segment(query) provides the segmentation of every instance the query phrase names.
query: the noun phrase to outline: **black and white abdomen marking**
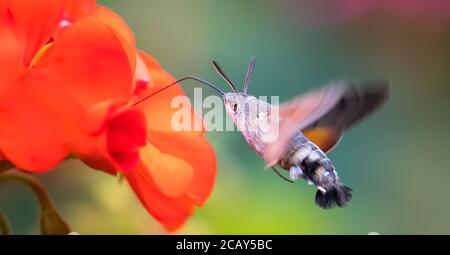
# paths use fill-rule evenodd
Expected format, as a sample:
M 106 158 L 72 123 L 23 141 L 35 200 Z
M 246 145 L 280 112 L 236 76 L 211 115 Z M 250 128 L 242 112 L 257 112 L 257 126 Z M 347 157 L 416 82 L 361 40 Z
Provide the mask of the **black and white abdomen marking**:
M 292 140 L 285 157 L 280 161 L 280 165 L 284 168 L 290 171 L 289 175 L 292 180 L 296 180 L 300 178 L 304 179 L 310 184 L 316 186 L 318 190 L 316 194 L 316 203 L 323 208 L 330 208 L 336 205 L 341 207 L 346 205 L 351 198 L 351 189 L 340 183 L 338 175 L 333 165 L 330 160 L 320 148 L 306 138 L 300 131 Z
M 306 138 L 303 134 L 300 133 L 295 136 L 290 145 L 289 150 L 284 160 L 284 164 L 288 165 L 291 172 L 291 176 L 293 179 L 297 179 L 301 177 L 307 180 L 311 184 L 317 186 L 319 190 L 326 189 L 330 185 L 339 180 L 333 165 L 324 152 L 317 146 Z

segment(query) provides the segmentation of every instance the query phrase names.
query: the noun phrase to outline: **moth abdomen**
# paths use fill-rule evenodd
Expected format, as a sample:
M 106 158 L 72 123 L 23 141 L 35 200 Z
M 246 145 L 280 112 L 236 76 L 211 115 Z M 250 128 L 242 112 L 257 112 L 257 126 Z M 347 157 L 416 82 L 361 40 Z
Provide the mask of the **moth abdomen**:
M 300 133 L 294 137 L 290 144 L 288 152 L 282 161 L 280 161 L 280 165 L 291 170 L 290 176 L 291 176 L 297 179 L 301 177 L 305 179 L 308 183 L 313 184 L 318 188 L 315 199 L 317 205 L 322 208 L 327 209 L 336 206 L 343 207 L 351 200 L 351 189 L 340 182 L 336 171 L 331 161 L 323 151 L 317 146 Z
M 352 189 L 348 187 L 343 184 L 339 183 L 328 190 L 325 193 L 319 190 L 316 192 L 315 201 L 318 206 L 324 209 L 328 209 L 334 207 L 336 204 L 338 207 L 342 207 L 346 206 L 351 199 L 352 197 Z
M 292 141 L 289 152 L 286 157 L 285 161 L 290 165 L 296 165 L 307 171 L 310 175 L 314 175 L 320 166 L 325 171 L 333 172 L 334 168 L 331 162 L 323 151 L 313 143 L 301 134 L 298 134 Z

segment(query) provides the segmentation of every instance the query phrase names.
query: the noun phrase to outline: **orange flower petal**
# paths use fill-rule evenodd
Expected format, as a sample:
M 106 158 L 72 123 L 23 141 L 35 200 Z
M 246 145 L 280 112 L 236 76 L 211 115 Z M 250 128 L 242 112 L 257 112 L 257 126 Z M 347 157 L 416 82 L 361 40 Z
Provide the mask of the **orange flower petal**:
M 180 135 L 180 133 L 171 133 L 153 132 L 148 138 L 149 141 L 162 152 L 169 154 L 188 163 L 194 171 L 193 179 L 189 188 L 186 193 L 196 204 L 200 206 L 204 204 L 204 203 L 211 193 L 215 182 L 216 170 L 216 161 L 214 151 L 212 147 L 207 140 L 203 137 Z
M 146 141 L 146 129 L 145 120 L 143 115 L 138 109 L 123 108 L 110 102 L 103 102 L 94 106 L 89 109 L 81 120 L 79 132 L 72 136 L 76 139 L 71 140 L 70 147 L 72 152 L 78 156 L 85 163 L 93 168 L 114 174 L 118 171 L 124 172 L 133 170 L 138 164 L 140 160 L 139 153 L 139 148 L 145 145 Z
M 135 44 L 135 39 L 133 33 L 121 16 L 120 16 L 109 8 L 102 6 L 96 6 L 95 10 L 92 15 L 100 21 L 109 26 L 129 44 L 134 46 Z
M 22 169 L 35 172 L 44 172 L 50 170 L 71 152 L 78 156 L 84 162 L 93 168 L 114 174 L 118 171 L 132 171 L 140 161 L 139 150 L 146 142 L 146 129 L 144 115 L 137 109 L 123 109 L 118 105 L 111 102 L 100 103 L 92 107 L 87 111 L 81 107 L 63 88 L 65 87 L 44 75 L 35 71 L 27 74 L 20 78 L 13 94 L 20 97 L 8 97 L 2 98 L 0 106 L 0 147 L 6 158 Z
M 73 22 L 84 17 L 85 16 L 94 13 L 96 6 L 96 0 L 65 0 L 66 4 L 65 3 L 64 14 L 64 18 L 71 22 Z
M 162 223 L 165 228 L 170 231 L 174 231 L 182 225 L 191 214 L 193 210 L 193 203 L 186 197 L 173 198 L 166 196 L 160 192 L 151 179 L 146 178 L 142 171 L 146 172 L 145 165 L 140 165 L 133 171 L 125 173 L 125 177 L 136 194 L 150 214 L 161 223 Z
M 136 170 L 126 174 L 129 182 L 149 212 L 167 227 L 175 229 L 182 224 L 192 211 L 192 204 L 202 205 L 211 193 L 216 173 L 216 165 L 214 153 L 211 146 L 204 137 L 204 129 L 197 131 L 191 131 L 175 132 L 172 127 L 171 120 L 177 109 L 172 109 L 171 104 L 173 97 L 185 95 L 179 86 L 174 86 L 162 92 L 135 106 L 145 112 L 148 127 L 147 134 L 148 140 L 157 151 L 148 151 L 149 156 L 144 158 L 141 164 Z M 147 165 L 147 158 L 152 156 L 159 160 L 159 152 L 168 155 L 175 160 L 185 162 L 193 172 L 193 178 L 190 182 L 190 186 L 180 198 L 172 198 L 163 190 L 169 188 L 181 192 L 181 188 L 175 186 L 187 183 L 186 177 L 177 179 L 177 184 L 172 187 L 170 181 L 170 162 L 164 162 L 160 168 L 152 168 Z M 162 88 L 175 81 L 171 75 L 164 71 L 156 60 L 144 53 L 139 53 L 147 68 L 150 80 L 147 89 L 138 94 L 137 100 Z M 191 107 L 192 118 L 201 121 Z M 156 184 L 155 178 L 160 178 Z
M 142 102 L 137 105 L 144 112 L 149 113 L 147 117 L 149 132 L 157 131 L 158 132 L 173 132 L 172 123 L 172 117 L 178 110 L 178 109 L 171 107 L 172 101 L 176 96 L 184 96 L 185 94 L 179 85 L 175 85 L 161 92 Z M 145 64 L 146 64 L 151 81 L 147 90 L 140 93 L 140 98 L 144 97 L 176 81 L 171 75 L 164 70 L 154 58 L 140 51 L 140 55 Z M 205 130 L 204 129 L 202 120 L 195 112 L 191 106 L 191 124 L 198 123 L 200 130 L 177 132 L 181 135 L 187 135 L 202 136 Z
M 61 21 L 60 25 L 55 33 L 54 37 L 59 38 L 60 34 L 76 22 L 87 16 L 92 16 L 97 20 L 111 28 L 112 32 L 116 35 L 118 40 L 121 42 L 124 49 L 128 56 L 131 69 L 135 71 L 136 65 L 136 58 L 135 39 L 131 30 L 123 19 L 117 14 L 108 8 L 103 6 L 98 6 L 94 0 L 66 0 L 64 20 Z
M 39 73 L 28 73 L 17 80 L 19 81 L 8 88 L 9 96 L 5 93 L 0 100 L 0 146 L 3 154 L 18 167 L 25 170 L 38 172 L 42 172 L 50 170 L 64 158 L 68 155 L 68 150 L 64 145 L 65 133 L 63 127 L 72 125 L 61 118 L 61 114 L 65 114 L 71 118 L 77 120 L 80 115 L 78 105 L 62 90 L 60 86 L 48 77 Z
M 152 179 L 155 184 L 163 194 L 169 197 L 181 197 L 191 186 L 194 174 L 193 169 L 190 164 L 179 158 L 167 153 L 162 152 L 156 147 L 149 143 L 145 147 L 141 149 L 141 156 L 143 165 L 140 170 L 142 175 L 148 179 Z
M 162 152 L 180 158 L 189 164 L 194 171 L 194 177 L 190 188 L 187 193 L 190 198 L 198 205 L 202 205 L 210 195 L 214 184 L 216 172 L 216 164 L 214 152 L 211 146 L 204 137 L 204 130 L 202 125 L 202 121 L 191 107 L 191 123 L 198 121 L 202 129 L 199 131 L 184 131 L 178 132 L 173 130 L 172 125 L 172 118 L 174 113 L 179 110 L 171 107 L 172 100 L 177 96 L 184 95 L 182 89 L 178 86 L 174 86 L 164 91 L 135 106 L 143 111 L 146 115 L 148 130 L 147 132 L 148 140 Z M 175 81 L 171 75 L 164 71 L 156 60 L 142 52 L 141 56 L 147 66 L 151 79 L 150 88 L 142 94 L 149 94 L 162 88 Z
M 64 82 L 65 86 L 70 92 L 73 97 L 83 106 L 88 107 L 98 102 L 114 99 L 119 100 L 128 100 L 134 91 L 132 83 L 134 72 L 130 67 L 128 56 L 120 40 L 108 26 L 91 17 L 86 17 L 77 22 L 62 32 L 60 36 L 38 61 L 34 67 L 44 72 L 48 75 L 56 79 Z
M 113 173 L 118 170 L 130 170 L 135 167 L 139 160 L 138 146 L 145 144 L 145 121 L 138 109 L 132 109 L 120 115 L 112 114 L 106 111 L 103 116 L 96 112 L 97 120 L 108 119 L 98 125 L 107 131 L 96 134 L 79 131 L 81 123 L 94 126 L 81 121 L 85 108 L 90 108 L 102 101 L 127 101 L 133 93 L 132 83 L 134 71 L 130 67 L 129 60 L 121 42 L 108 26 L 92 18 L 84 18 L 64 31 L 58 39 L 23 76 L 16 84 L 12 78 L 7 86 L 3 86 L 0 92 L 2 107 L 0 137 L 5 137 L 0 143 L 3 153 L 18 166 L 31 171 L 45 171 L 50 169 L 67 155 L 68 151 L 79 153 L 87 163 L 94 167 Z M 140 133 L 143 139 L 129 138 L 137 134 L 127 129 L 131 127 L 135 128 L 135 132 Z M 40 139 L 33 139 L 33 135 L 38 135 Z M 86 147 L 78 145 L 83 143 Z
M 135 39 L 133 33 L 121 16 L 120 16 L 107 7 L 100 6 L 96 6 L 95 10 L 93 13 L 93 15 L 96 19 L 110 27 L 117 37 L 121 43 L 128 57 L 131 70 L 135 70 L 136 68 L 137 55 L 135 45 Z M 133 82 L 133 91 L 135 90 L 134 85 L 135 87 L 135 82 Z
M 20 64 L 22 50 L 20 46 L 20 42 L 13 32 L 8 24 L 10 22 L 2 15 L 6 13 L 0 11 L 0 31 L 1 45 L 0 45 L 2 53 L 0 55 L 0 97 L 8 87 L 8 86 L 13 85 L 16 78 L 23 68 Z
M 22 63 L 27 67 L 36 53 L 40 48 L 48 42 L 58 25 L 63 15 L 65 1 L 59 0 L 41 0 L 37 1 L 21 0 L 5 0 L 12 19 L 11 25 L 13 26 L 23 46 L 23 56 Z

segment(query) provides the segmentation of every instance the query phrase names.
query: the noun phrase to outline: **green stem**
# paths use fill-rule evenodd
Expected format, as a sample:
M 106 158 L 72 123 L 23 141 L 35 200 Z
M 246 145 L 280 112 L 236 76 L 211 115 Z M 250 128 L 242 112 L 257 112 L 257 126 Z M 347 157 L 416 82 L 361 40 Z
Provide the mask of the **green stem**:
M 49 195 L 45 189 L 35 177 L 26 174 L 10 173 L 0 174 L 0 183 L 3 181 L 9 181 L 11 180 L 20 182 L 26 185 L 32 189 L 37 197 L 39 201 L 40 207 L 40 218 L 41 234 L 55 234 L 64 235 L 70 232 L 70 228 L 59 213 L 55 207 Z
M 11 234 L 11 229 L 9 223 L 5 214 L 1 211 L 0 212 L 0 230 L 2 235 L 7 235 Z
M 0 182 L 5 181 L 11 180 L 18 181 L 26 185 L 32 189 L 38 198 L 42 210 L 48 208 L 52 208 L 54 207 L 48 194 L 45 189 L 39 182 L 37 179 L 29 175 L 24 174 L 12 173 L 7 173 L 0 175 Z

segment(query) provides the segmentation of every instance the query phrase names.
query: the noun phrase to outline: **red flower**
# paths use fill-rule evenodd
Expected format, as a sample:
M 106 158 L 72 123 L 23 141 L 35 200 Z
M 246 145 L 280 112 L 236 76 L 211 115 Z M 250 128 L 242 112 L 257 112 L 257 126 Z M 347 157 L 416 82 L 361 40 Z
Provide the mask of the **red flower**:
M 0 61 L 0 155 L 23 170 L 37 172 L 49 171 L 62 160 L 73 154 L 91 167 L 113 174 L 123 172 L 134 190 L 150 213 L 168 229 L 173 230 L 182 224 L 191 213 L 194 205 L 202 205 L 211 192 L 215 175 L 215 159 L 213 150 L 204 137 L 203 132 L 174 132 L 169 124 L 174 110 L 170 108 L 171 98 L 184 92 L 175 86 L 134 107 L 132 102 L 174 81 L 172 77 L 162 69 L 154 59 L 136 50 L 133 34 L 120 17 L 109 9 L 97 5 L 91 0 L 43 0 L 39 1 L 17 0 L 0 0 L 0 35 L 2 39 Z
M 174 132 L 171 126 L 171 118 L 175 110 L 170 107 L 172 98 L 184 94 L 180 87 L 175 87 L 155 96 L 151 99 L 137 105 L 145 113 L 148 127 L 147 131 L 148 143 L 141 149 L 142 161 L 136 170 L 125 173 L 127 179 L 143 203 L 152 215 L 160 221 L 165 223 L 166 228 L 172 230 L 180 226 L 191 213 L 195 204 L 201 207 L 209 196 L 213 187 L 216 171 L 216 163 L 213 149 L 204 137 L 204 131 Z M 173 83 L 175 79 L 161 68 L 157 61 L 147 55 L 141 53 L 152 81 L 147 93 L 142 94 L 149 94 L 160 89 L 165 85 Z M 198 117 L 193 114 L 194 118 Z
M 126 115 L 134 116 L 129 124 L 135 127 L 135 134 L 126 133 L 131 138 L 138 138 L 133 142 L 136 146 L 123 154 L 134 155 L 127 161 L 134 161 L 134 167 L 140 161 L 137 153 L 131 153 L 145 143 L 145 122 L 142 114 L 134 109 L 125 109 L 127 101 L 132 95 L 133 72 L 130 65 L 130 60 L 124 49 L 123 44 L 107 25 L 92 17 L 84 17 L 62 32 L 54 43 L 46 44 L 51 40 L 53 33 L 59 25 L 64 9 L 64 1 L 53 1 L 49 0 L 36 2 L 20 1 L 7 1 L 7 8 L 3 8 L 2 21 L 2 33 L 9 39 L 6 45 L 10 47 L 1 49 L 11 54 L 7 60 L 2 60 L 2 79 L 6 80 L 2 85 L 1 101 L 0 147 L 5 157 L 24 170 L 43 172 L 50 170 L 70 153 L 76 154 L 83 160 L 102 170 L 113 172 L 124 167 L 120 165 L 123 160 L 114 158 L 117 153 L 112 153 L 108 144 L 113 143 L 109 125 L 112 119 Z M 39 56 L 38 50 L 46 51 Z

